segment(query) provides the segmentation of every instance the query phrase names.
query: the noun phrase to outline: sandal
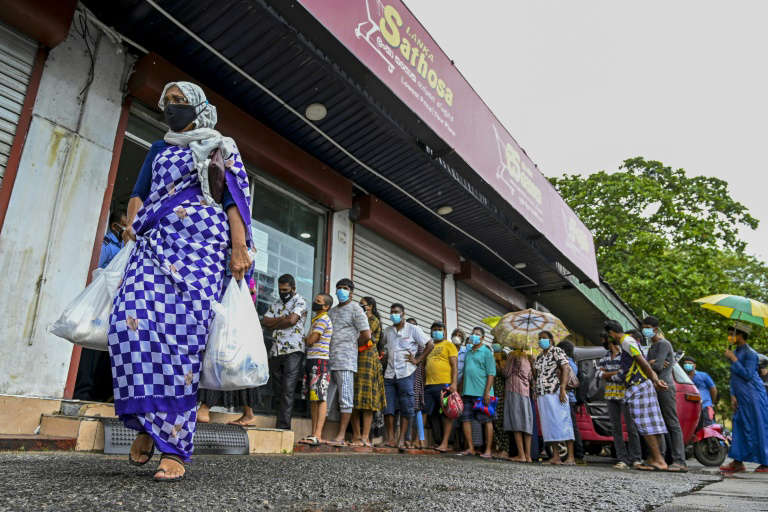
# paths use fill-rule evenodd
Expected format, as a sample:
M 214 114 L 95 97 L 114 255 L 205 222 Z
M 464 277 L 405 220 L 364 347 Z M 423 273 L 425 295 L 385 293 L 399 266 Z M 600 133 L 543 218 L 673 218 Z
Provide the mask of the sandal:
M 166 478 L 158 477 L 156 473 L 165 473 L 168 471 L 162 468 L 158 468 L 154 477 L 155 482 L 173 482 L 182 480 L 186 477 L 186 472 L 176 477 L 170 478 Z M 163 453 L 160 460 L 169 459 L 175 461 L 183 467 L 185 467 L 183 459 L 176 455 Z
M 138 454 L 141 456 L 147 456 L 147 460 L 143 462 L 138 462 L 132 458 L 130 453 L 130 451 L 128 455 L 129 463 L 136 466 L 142 466 L 148 463 L 152 458 L 154 454 L 155 450 L 155 446 L 154 439 L 152 439 L 150 435 L 144 432 L 142 432 L 137 435 L 137 440 L 139 436 L 144 436 L 149 437 L 152 441 L 152 448 L 148 451 L 143 451 Z
M 732 473 L 745 472 L 746 468 L 743 463 L 737 464 L 733 462 L 725 466 L 719 466 L 719 470 L 723 472 Z

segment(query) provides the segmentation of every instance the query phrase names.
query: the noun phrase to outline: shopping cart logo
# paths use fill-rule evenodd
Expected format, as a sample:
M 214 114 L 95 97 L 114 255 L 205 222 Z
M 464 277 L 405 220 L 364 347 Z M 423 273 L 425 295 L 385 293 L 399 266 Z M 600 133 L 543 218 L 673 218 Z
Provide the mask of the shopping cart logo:
M 366 10 L 368 19 L 358 24 L 355 30 L 355 36 L 359 39 L 364 39 L 371 47 L 385 62 L 389 73 L 393 73 L 395 68 L 394 62 L 390 58 L 382 49 L 386 46 L 380 35 L 375 37 L 377 33 L 381 33 L 378 21 L 383 18 L 385 6 L 381 0 L 365 0 Z

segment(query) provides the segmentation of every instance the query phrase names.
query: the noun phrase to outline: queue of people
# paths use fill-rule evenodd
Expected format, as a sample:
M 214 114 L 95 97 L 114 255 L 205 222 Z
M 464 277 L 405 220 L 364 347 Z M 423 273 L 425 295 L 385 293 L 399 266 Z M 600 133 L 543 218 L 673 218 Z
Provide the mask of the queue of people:
M 277 403 L 277 428 L 291 429 L 295 390 L 300 380 L 312 419 L 312 432 L 301 443 L 345 446 L 350 423 L 353 446 L 372 446 L 372 425 L 383 418 L 386 445 L 404 450 L 422 441 L 425 419 L 431 424 L 436 451 L 447 452 L 451 443 L 460 456 L 478 454 L 471 425 L 480 423 L 483 436 L 481 458 L 500 457 L 527 464 L 537 459 L 539 430 L 551 451 L 550 464 L 573 464 L 583 460 L 583 449 L 574 420 L 578 368 L 573 360 L 573 345 L 566 341 L 557 345 L 550 331 L 538 332 L 539 355 L 502 349 L 478 325 L 467 335 L 457 328 L 448 340 L 445 325 L 436 319 L 427 335 L 406 316 L 407 303 L 390 304 L 390 326 L 383 330 L 375 300 L 366 296 L 357 304 L 351 299 L 356 286 L 350 278 L 336 282 L 335 295 L 317 294 L 310 305 L 296 291 L 295 278 L 286 274 L 277 279 L 279 299 L 268 309 L 262 321 L 275 340 L 270 349 L 271 380 Z M 141 169 L 125 215 L 112 216 L 100 265 L 115 254 L 121 241 L 137 241 L 113 305 L 107 337 L 116 413 L 128 428 L 139 431 L 129 453 L 129 462 L 142 467 L 161 451 L 154 479 L 167 482 L 183 479 L 192 453 L 197 422 L 209 421 L 210 406 L 240 407 L 244 414 L 234 423 L 245 426 L 253 424 L 258 392 L 252 389 L 230 392 L 198 391 L 201 364 L 213 316 L 213 306 L 225 291 L 229 275 L 241 282 L 251 266 L 250 185 L 235 141 L 216 131 L 217 112 L 200 87 L 187 81 L 167 83 L 158 102 L 169 128 L 163 139 L 152 144 Z M 616 321 L 606 321 L 604 341 L 609 354 L 600 361 L 599 378 L 605 380 L 619 469 L 685 471 L 680 425 L 674 407 L 673 352 L 653 316 L 643 320 L 643 333 L 626 333 Z M 744 462 L 759 462 L 758 472 L 768 472 L 768 396 L 758 371 L 759 357 L 747 344 L 749 329 L 739 323 L 730 334 L 734 348 L 724 354 L 731 362 L 731 399 L 735 411 L 732 462 L 720 469 L 731 472 L 745 471 Z M 708 389 L 712 408 L 717 397 L 713 383 L 689 360 L 685 368 L 698 384 Z M 443 406 L 458 395 L 464 410 L 458 419 L 447 418 Z M 336 434 L 323 441 L 325 419 L 339 417 Z M 666 466 L 662 435 L 669 433 L 673 464 Z M 646 360 L 637 342 L 644 334 L 653 344 Z M 641 462 L 639 437 L 647 443 L 649 457 Z M 626 448 L 620 426 L 622 415 L 630 433 Z M 218 151 L 225 169 L 209 165 Z M 304 325 L 309 315 L 312 327 L 305 334 Z M 559 444 L 567 447 L 564 461 L 561 457 Z

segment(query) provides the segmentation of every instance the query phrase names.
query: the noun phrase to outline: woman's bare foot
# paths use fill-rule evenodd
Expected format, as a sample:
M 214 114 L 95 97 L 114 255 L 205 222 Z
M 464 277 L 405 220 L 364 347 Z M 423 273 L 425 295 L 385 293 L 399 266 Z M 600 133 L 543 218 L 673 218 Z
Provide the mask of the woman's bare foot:
M 197 423 L 210 423 L 210 408 L 205 404 L 201 404 L 197 412 Z
M 172 480 L 184 476 L 185 472 L 185 468 L 183 464 L 173 459 L 165 457 L 162 459 L 154 476 L 155 480 Z
M 514 462 L 523 463 L 530 462 L 523 456 L 518 456 L 520 455 L 513 457 L 508 457 L 508 460 Z
M 133 462 L 137 464 L 144 464 L 148 462 L 150 458 L 148 454 L 151 453 L 154 443 L 153 437 L 145 433 L 139 433 L 130 447 L 130 457 Z
M 256 417 L 252 415 L 244 414 L 239 418 L 229 423 L 232 424 L 242 426 L 250 426 L 254 425 L 256 421 Z

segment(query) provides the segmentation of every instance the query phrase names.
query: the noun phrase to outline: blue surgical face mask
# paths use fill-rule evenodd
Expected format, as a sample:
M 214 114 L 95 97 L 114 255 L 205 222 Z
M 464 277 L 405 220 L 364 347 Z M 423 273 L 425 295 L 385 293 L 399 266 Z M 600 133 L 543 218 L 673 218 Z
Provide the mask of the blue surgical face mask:
M 550 340 L 547 338 L 540 338 L 538 341 L 539 345 L 542 350 L 547 350 L 550 346 Z
M 686 372 L 690 372 L 694 370 L 694 365 L 690 363 L 685 363 L 683 366 L 683 367 Z
M 645 337 L 648 338 L 652 338 L 655 334 L 654 329 L 652 328 L 643 328 L 642 332 Z
M 473 334 L 468 337 L 468 344 L 473 346 L 479 343 L 480 343 L 480 336 L 475 334 Z
M 345 289 L 340 288 L 336 290 L 336 294 L 339 301 L 341 303 L 347 302 L 349 299 L 350 293 L 349 291 Z
M 392 313 L 390 316 L 390 318 L 393 324 L 395 325 L 399 325 L 401 322 L 401 315 L 399 314 Z
M 444 335 L 443 331 L 432 331 L 432 336 L 433 340 L 437 341 L 441 341 L 444 339 Z

